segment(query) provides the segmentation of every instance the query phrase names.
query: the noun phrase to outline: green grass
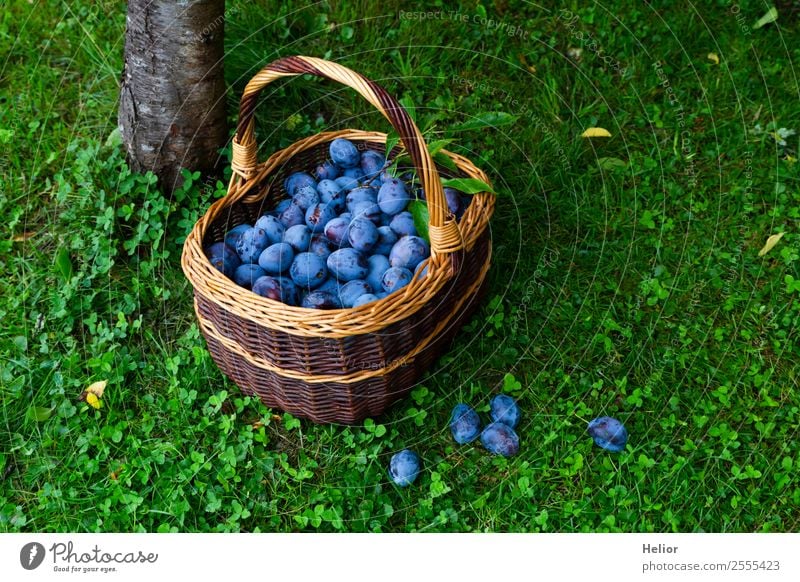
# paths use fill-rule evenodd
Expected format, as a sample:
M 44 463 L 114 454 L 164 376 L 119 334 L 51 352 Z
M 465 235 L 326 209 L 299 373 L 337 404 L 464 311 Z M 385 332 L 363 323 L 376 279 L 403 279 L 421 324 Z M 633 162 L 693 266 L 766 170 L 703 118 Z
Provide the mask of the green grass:
M 0 531 L 797 531 L 800 526 L 800 389 L 800 317 L 798 135 L 780 145 L 771 133 L 779 128 L 800 129 L 796 8 L 779 2 L 779 23 L 751 30 L 768 5 L 733 9 L 725 1 L 675 10 L 670 2 L 574 3 L 579 20 L 527 3 L 468 4 L 441 19 L 408 20 L 394 2 L 281 7 L 276 3 L 228 2 L 226 74 L 232 111 L 248 76 L 275 57 L 299 53 L 332 58 L 380 82 L 394 95 L 411 99 L 431 138 L 456 138 L 454 147 L 488 172 L 501 196 L 492 225 L 494 250 L 490 297 L 449 351 L 407 399 L 384 416 L 357 427 L 315 426 L 243 397 L 212 363 L 195 322 L 189 286 L 178 265 L 183 236 L 225 186 L 191 181 L 174 196 L 163 196 L 150 177 L 131 175 L 113 139 L 125 20 L 124 3 L 12 2 L 0 15 L 0 269 Z M 349 90 L 303 77 L 267 88 L 257 115 L 263 156 L 317 131 L 347 127 L 387 130 L 387 123 Z M 449 411 L 462 400 L 485 416 L 492 393 L 512 393 L 523 407 L 520 455 L 510 459 L 489 457 L 479 446 L 456 446 L 446 429 Z M 587 420 L 605 413 L 623 419 L 632 435 L 626 452 L 615 456 L 595 447 L 584 431 Z M 386 480 L 390 454 L 407 446 L 420 452 L 425 468 L 415 485 L 400 491 Z M 512 115 L 515 123 L 471 131 L 452 128 L 495 110 Z M 108 380 L 103 409 L 96 412 L 77 400 L 84 387 L 96 380 Z M 579 134 L 589 126 L 606 127 L 613 138 L 585 140 Z M 519 28 L 516 36 L 480 23 L 483 15 Z M 765 257 L 757 254 L 769 235 L 783 231 L 787 234 Z M 565 57 L 569 48 L 584 49 L 577 61 Z

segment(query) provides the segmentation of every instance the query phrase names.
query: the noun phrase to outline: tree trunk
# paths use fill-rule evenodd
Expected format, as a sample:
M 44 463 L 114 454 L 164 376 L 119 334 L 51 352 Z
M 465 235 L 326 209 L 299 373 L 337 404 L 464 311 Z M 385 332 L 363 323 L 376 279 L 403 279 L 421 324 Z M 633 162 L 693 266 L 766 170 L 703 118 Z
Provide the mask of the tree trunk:
M 218 151 L 227 141 L 225 110 L 225 87 L 223 75 L 224 0 L 128 0 L 128 8 L 124 64 L 118 121 L 131 168 L 140 172 L 151 170 L 159 177 L 162 188 L 169 193 L 182 182 L 180 168 L 198 170 L 207 175 L 218 170 L 220 158 Z

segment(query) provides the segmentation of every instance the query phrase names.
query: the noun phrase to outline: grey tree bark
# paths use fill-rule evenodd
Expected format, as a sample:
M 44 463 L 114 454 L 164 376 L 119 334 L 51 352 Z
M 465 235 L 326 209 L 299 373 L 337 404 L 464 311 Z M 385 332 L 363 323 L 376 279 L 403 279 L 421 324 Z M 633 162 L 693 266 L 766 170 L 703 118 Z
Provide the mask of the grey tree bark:
M 215 173 L 220 163 L 218 150 L 224 146 L 228 137 L 225 113 L 225 87 L 223 75 L 224 0 L 128 0 L 125 52 L 118 120 L 129 163 L 135 171 L 143 172 L 151 170 L 159 177 L 162 188 L 169 193 L 181 183 L 180 169 L 200 170 L 204 175 Z

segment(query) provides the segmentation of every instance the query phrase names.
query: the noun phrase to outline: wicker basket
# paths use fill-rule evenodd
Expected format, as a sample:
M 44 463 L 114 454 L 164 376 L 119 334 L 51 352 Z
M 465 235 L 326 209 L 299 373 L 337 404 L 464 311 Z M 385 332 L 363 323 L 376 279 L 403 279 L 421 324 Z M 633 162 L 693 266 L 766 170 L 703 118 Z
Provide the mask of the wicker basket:
M 403 108 L 377 84 L 342 66 L 321 59 L 297 56 L 280 59 L 265 67 L 248 84 L 242 96 L 237 131 L 233 141 L 233 175 L 226 196 L 216 202 L 195 225 L 183 248 L 182 267 L 194 288 L 196 314 L 215 363 L 247 394 L 257 394 L 265 404 L 317 422 L 357 423 L 367 417 L 378 415 L 407 393 L 446 346 L 477 305 L 490 263 L 491 247 L 488 224 L 495 203 L 493 194 L 476 193 L 459 223 L 447 211 L 439 174 L 488 180 L 485 174 L 462 156 L 447 152 L 459 171 L 449 172 L 434 166 L 419 130 Z M 226 230 L 243 223 L 251 224 L 284 196 L 283 179 L 294 171 L 307 171 L 328 158 L 328 144 L 338 136 L 351 140 L 361 149 L 385 150 L 386 134 L 353 130 L 322 133 L 302 140 L 272 155 L 265 163 L 257 163 L 253 118 L 257 96 L 264 87 L 278 78 L 310 74 L 335 80 L 356 90 L 387 118 L 400 136 L 424 187 L 429 207 L 431 253 L 426 276 L 416 276 L 409 285 L 383 299 L 353 309 L 319 310 L 288 306 L 244 290 L 213 267 L 203 252 L 206 245 L 223 240 Z

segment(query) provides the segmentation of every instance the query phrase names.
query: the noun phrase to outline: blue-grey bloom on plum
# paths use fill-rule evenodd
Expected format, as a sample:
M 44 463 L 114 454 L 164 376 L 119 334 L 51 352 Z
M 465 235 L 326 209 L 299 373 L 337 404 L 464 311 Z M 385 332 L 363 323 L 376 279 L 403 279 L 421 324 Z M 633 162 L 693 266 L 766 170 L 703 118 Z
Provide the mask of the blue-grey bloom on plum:
M 597 445 L 606 450 L 613 452 L 620 452 L 624 450 L 628 440 L 628 432 L 624 425 L 618 420 L 612 417 L 605 416 L 593 419 L 588 425 L 587 431 Z
M 420 459 L 416 453 L 408 449 L 405 449 L 392 456 L 388 472 L 393 482 L 400 487 L 406 487 L 415 481 L 420 471 Z

